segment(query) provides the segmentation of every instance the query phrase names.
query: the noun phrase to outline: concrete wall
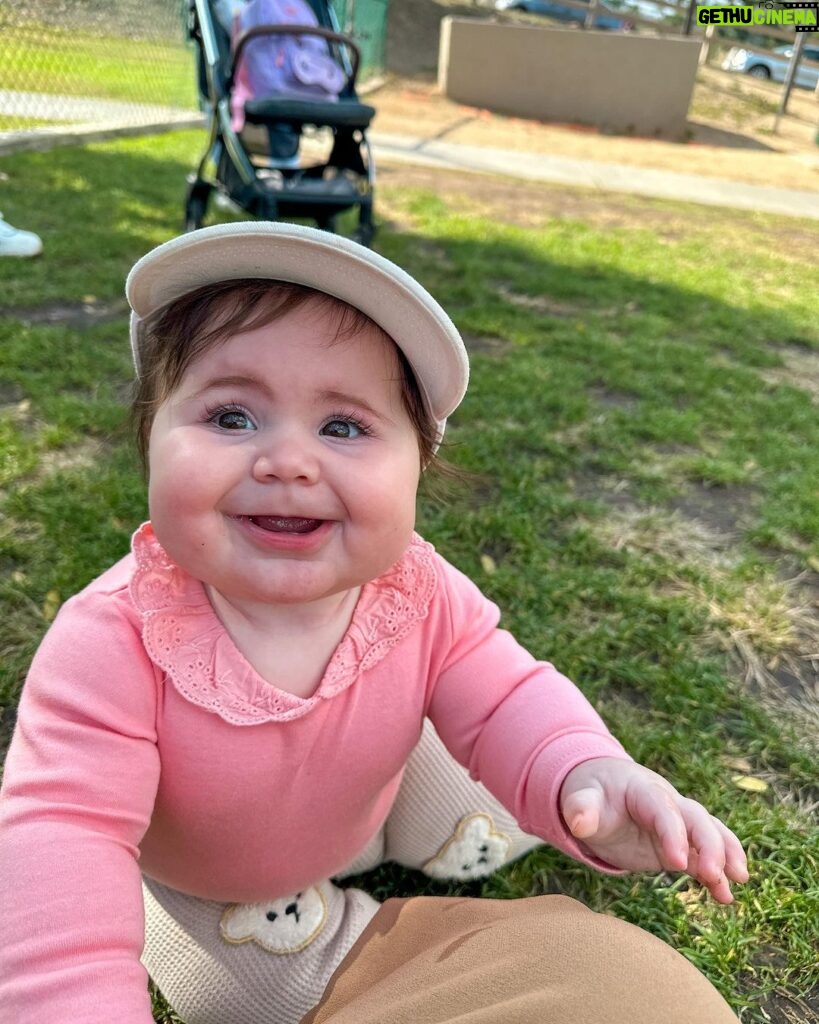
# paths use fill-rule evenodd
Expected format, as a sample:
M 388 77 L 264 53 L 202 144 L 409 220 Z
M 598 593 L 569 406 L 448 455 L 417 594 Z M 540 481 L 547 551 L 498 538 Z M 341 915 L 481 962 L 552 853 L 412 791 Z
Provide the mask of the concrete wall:
M 549 121 L 589 124 L 609 131 L 682 139 L 698 65 L 699 40 L 642 36 L 634 34 L 510 25 L 470 19 L 447 18 L 442 22 L 439 57 L 439 85 L 448 99 L 498 112 Z

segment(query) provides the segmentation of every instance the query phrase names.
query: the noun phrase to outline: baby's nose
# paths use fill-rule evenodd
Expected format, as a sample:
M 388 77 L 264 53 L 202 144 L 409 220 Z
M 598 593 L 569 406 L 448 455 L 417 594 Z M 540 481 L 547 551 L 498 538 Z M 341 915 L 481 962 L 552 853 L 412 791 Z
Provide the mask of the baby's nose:
M 284 481 L 300 480 L 306 482 L 315 482 L 319 474 L 319 466 L 315 440 L 295 431 L 282 431 L 266 439 L 262 447 L 258 450 L 254 465 L 254 475 L 259 479 L 277 478 Z

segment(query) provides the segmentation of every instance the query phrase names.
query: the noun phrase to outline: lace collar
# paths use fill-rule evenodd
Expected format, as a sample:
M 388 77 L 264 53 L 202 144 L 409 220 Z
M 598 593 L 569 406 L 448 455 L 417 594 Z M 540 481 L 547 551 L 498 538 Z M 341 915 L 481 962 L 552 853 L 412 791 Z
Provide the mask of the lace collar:
M 202 584 L 171 561 L 155 537 L 151 524 L 146 522 L 134 535 L 132 545 L 136 566 L 130 585 L 131 598 L 141 617 L 143 643 L 152 661 L 164 670 L 178 692 L 189 701 L 216 714 L 231 724 L 247 725 L 295 719 L 307 713 L 318 702 L 332 697 L 351 685 L 362 673 L 378 664 L 427 614 L 437 580 L 432 546 L 416 535 L 402 557 L 383 575 L 363 586 L 349 628 L 333 655 L 317 691 L 307 699 L 287 693 L 264 681 L 236 648 L 212 608 Z

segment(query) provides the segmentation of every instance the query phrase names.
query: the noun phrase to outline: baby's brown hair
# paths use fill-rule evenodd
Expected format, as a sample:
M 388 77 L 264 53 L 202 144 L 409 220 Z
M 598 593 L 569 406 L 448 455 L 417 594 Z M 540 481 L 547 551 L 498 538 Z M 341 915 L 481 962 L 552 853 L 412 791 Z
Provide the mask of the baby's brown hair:
M 426 469 L 433 461 L 439 440 L 437 426 L 424 401 L 422 393 L 408 360 L 390 336 L 364 313 L 347 303 L 325 293 L 301 285 L 263 279 L 239 279 L 202 287 L 173 302 L 146 320 L 142 327 L 141 370 L 135 386 L 132 411 L 138 449 L 143 468 L 147 472 L 150 431 L 158 408 L 176 390 L 189 366 L 212 347 L 222 344 L 235 335 L 263 327 L 306 305 L 335 320 L 336 340 L 350 339 L 367 329 L 375 330 L 395 353 L 398 361 L 403 404 L 417 435 L 421 467 Z

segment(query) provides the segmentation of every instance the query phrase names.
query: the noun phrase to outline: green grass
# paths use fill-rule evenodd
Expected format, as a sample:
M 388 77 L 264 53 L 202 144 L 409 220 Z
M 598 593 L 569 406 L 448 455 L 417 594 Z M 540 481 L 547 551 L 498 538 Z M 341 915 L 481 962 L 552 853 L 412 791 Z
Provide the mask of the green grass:
M 28 129 L 38 128 L 67 123 L 63 121 L 59 121 L 47 118 L 22 117 L 15 115 L 4 115 L 0 114 L 0 132 L 5 131 L 22 131 Z
M 726 819 L 749 849 L 752 878 L 731 909 L 718 908 L 684 880 L 663 875 L 609 879 L 548 850 L 538 851 L 474 891 L 502 898 L 561 891 L 638 923 L 683 950 L 715 983 L 748 1022 L 785 1021 L 776 1000 L 816 998 L 819 937 L 819 848 L 815 695 L 799 691 L 798 676 L 810 682 L 817 637 L 815 599 L 819 568 L 819 335 L 815 313 L 815 226 L 763 216 L 616 197 L 619 226 L 598 226 L 594 216 L 552 217 L 536 228 L 506 223 L 503 206 L 479 216 L 461 179 L 436 194 L 385 184 L 378 198 L 384 224 L 377 245 L 433 289 L 474 347 L 470 394 L 451 422 L 446 456 L 478 477 L 444 504 L 425 496 L 420 507 L 420 530 L 503 606 L 505 623 L 539 656 L 552 658 L 583 687 L 633 754 Z M 131 532 L 146 514 L 143 491 L 126 428 L 124 403 L 130 372 L 122 283 L 133 260 L 180 228 L 185 176 L 199 154 L 201 135 L 189 132 L 7 159 L 3 203 L 9 219 L 43 235 L 45 253 L 38 261 L 0 261 L 0 287 L 8 313 L 0 319 L 0 484 L 4 516 L 0 521 L 0 703 L 14 705 L 27 662 L 59 603 L 126 551 Z M 376 894 L 451 891 L 387 866 L 365 879 Z M 107 313 L 90 325 L 79 319 L 83 307 Z M 737 779 L 760 779 L 762 792 L 741 789 Z M 54 324 L 31 313 L 45 306 L 57 312 Z
M 195 83 L 192 50 L 184 46 L 180 13 L 178 41 L 125 37 L 108 33 L 74 30 L 32 21 L 17 23 L 4 34 L 2 45 L 3 61 L 0 67 L 0 89 L 82 97 L 92 97 L 164 106 L 196 107 Z

